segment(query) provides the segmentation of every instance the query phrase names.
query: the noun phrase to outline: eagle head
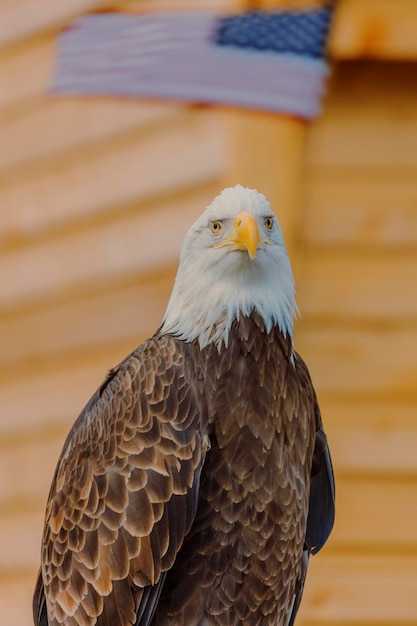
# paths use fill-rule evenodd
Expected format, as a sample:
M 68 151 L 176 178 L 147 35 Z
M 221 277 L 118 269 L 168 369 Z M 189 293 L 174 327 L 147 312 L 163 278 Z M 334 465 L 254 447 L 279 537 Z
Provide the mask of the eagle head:
M 197 340 L 202 348 L 213 341 L 219 348 L 227 344 L 231 325 L 242 316 L 248 316 L 254 311 L 263 318 L 267 332 L 276 324 L 284 334 L 293 335 L 293 321 L 297 310 L 293 274 L 278 221 L 264 195 L 254 190 L 238 185 L 224 190 L 213 201 L 189 230 L 182 246 L 178 271 L 160 332 L 173 334 L 186 341 Z

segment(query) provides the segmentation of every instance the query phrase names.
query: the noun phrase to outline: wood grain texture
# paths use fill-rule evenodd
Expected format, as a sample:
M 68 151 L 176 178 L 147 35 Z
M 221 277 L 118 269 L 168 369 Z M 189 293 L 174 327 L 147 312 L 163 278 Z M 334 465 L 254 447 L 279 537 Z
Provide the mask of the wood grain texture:
M 386 402 L 373 398 L 367 401 L 362 401 L 353 395 L 339 399 L 330 398 L 322 392 L 321 397 L 322 412 L 327 425 L 328 434 L 337 464 L 338 470 L 345 475 L 359 477 L 363 475 L 371 476 L 392 477 L 399 481 L 403 478 L 417 476 L 417 459 L 415 453 L 417 446 L 417 424 L 415 418 L 417 407 L 417 402 L 396 401 Z
M 31 5 L 30 0 L 20 0 L 17 2 L 7 2 L 2 9 L 2 17 L 0 29 L 0 46 L 7 46 L 34 35 L 40 32 L 51 28 L 56 29 L 62 28 L 67 22 L 82 13 L 101 9 L 111 8 L 114 2 L 107 0 L 74 0 L 70 6 L 61 6 L 54 3 L 53 0 L 40 0 L 35 15 L 30 9 Z
M 417 134 L 417 114 L 415 104 L 417 93 L 417 67 L 415 63 L 381 63 L 363 60 L 360 64 L 361 72 L 356 62 L 346 62 L 337 67 L 329 82 L 330 95 L 327 101 L 326 114 L 310 130 L 307 146 L 307 162 L 315 171 L 325 168 L 330 172 L 338 172 L 341 167 L 347 174 L 361 172 L 365 175 L 365 168 L 375 172 L 378 168 L 394 174 L 415 171 L 417 160 L 413 147 Z M 387 83 L 395 86 L 387 96 Z
M 363 253 L 367 249 L 371 252 L 378 251 L 383 254 L 406 249 L 413 250 L 417 245 L 417 191 L 415 183 L 415 173 L 413 169 L 390 170 L 388 176 L 376 167 L 363 170 L 356 169 L 347 171 L 342 168 L 330 172 L 325 168 L 314 172 L 309 181 L 302 231 L 303 242 L 307 245 L 315 245 L 341 251 L 344 247 L 344 254 L 354 259 L 356 252 Z
M 14 117 L 19 109 L 26 109 L 45 97 L 48 85 L 51 79 L 55 52 L 55 42 L 52 35 L 37 39 L 31 46 L 23 46 L 9 50 L 0 50 L 0 109 L 2 116 L 10 115 Z M 27 71 L 30 66 L 31 72 Z
M 163 202 L 158 208 L 154 205 L 154 211 L 145 211 L 132 215 L 73 232 L 68 232 L 50 239 L 42 239 L 23 249 L 19 248 L 3 253 L 2 264 L 6 274 L 0 290 L 0 301 L 5 311 L 18 303 L 22 307 L 26 301 L 35 300 L 40 296 L 47 298 L 54 294 L 56 298 L 60 293 L 74 292 L 75 285 L 82 289 L 93 283 L 96 289 L 100 284 L 114 281 L 130 274 L 143 275 L 147 272 L 155 272 L 177 261 L 180 244 L 188 225 L 196 219 L 196 202 L 209 196 L 204 189 L 202 194 L 193 195 L 180 204 Z M 48 272 L 43 271 L 47 266 Z M 180 206 L 182 211 L 178 214 Z
M 47 354 L 49 359 L 55 360 L 67 353 L 94 350 L 105 344 L 110 336 L 115 344 L 134 337 L 138 330 L 138 319 L 140 319 L 141 333 L 150 336 L 156 331 L 165 310 L 175 274 L 176 258 L 172 264 L 172 271 L 167 264 L 162 270 L 162 274 L 153 273 L 151 280 L 136 275 L 123 287 L 111 288 L 110 280 L 103 289 L 87 289 L 88 294 L 75 297 L 66 291 L 65 297 L 39 309 L 23 311 L 23 306 L 18 315 L 12 314 L 0 320 L 0 332 L 4 337 L 4 358 L 9 368 L 17 367 L 24 362 L 36 361 L 41 354 Z M 55 298 L 58 294 L 54 291 Z
M 330 54 L 335 58 L 349 59 L 354 58 L 365 58 L 415 60 L 417 56 L 417 45 L 415 35 L 415 26 L 417 22 L 417 8 L 414 0 L 342 0 L 337 3 L 337 9 L 331 38 L 329 44 Z
M 302 317 L 297 326 L 297 345 L 309 361 L 318 390 L 343 498 L 332 542 L 312 563 L 297 626 L 408 626 L 414 623 L 417 610 L 414 521 L 416 462 L 416 296 L 414 272 L 417 237 L 416 148 L 415 0 L 340 0 L 331 47 L 333 58 L 352 59 L 335 64 L 322 119 L 307 131 L 305 148 L 282 120 L 282 132 L 270 136 L 255 122 L 237 138 L 233 133 L 232 110 L 223 119 L 204 110 L 179 112 L 174 108 L 149 104 L 58 102 L 45 99 L 57 29 L 78 13 L 103 3 L 78 2 L 70 7 L 41 0 L 35 16 L 27 1 L 3 0 L 0 11 L 0 121 L 2 175 L 0 179 L 0 261 L 3 295 L 0 334 L 3 349 L 0 353 L 0 464 L 2 475 L 0 483 L 0 601 L 3 623 L 28 626 L 31 619 L 30 601 L 39 554 L 39 538 L 50 473 L 65 432 L 107 370 L 154 330 L 173 274 L 174 245 L 164 254 L 170 276 L 144 268 L 129 227 L 141 229 L 140 219 L 154 212 L 180 237 L 178 220 L 186 227 L 195 203 L 196 211 L 220 189 L 232 169 L 242 184 L 246 177 L 263 191 L 285 182 L 286 160 L 300 165 L 287 193 L 298 200 L 293 253 Z M 172 7 L 172 0 L 123 2 L 134 10 Z M 222 10 L 224 1 L 178 0 L 176 8 L 207 7 Z M 112 257 L 112 227 L 129 246 L 113 243 L 126 258 L 98 259 L 104 249 Z M 273 202 L 284 227 L 295 218 Z M 91 264 L 91 270 L 81 271 L 80 249 Z M 388 515 L 384 509 L 387 493 L 395 505 Z M 306 162 L 291 150 L 305 150 Z M 233 141 L 241 147 L 238 155 L 230 149 Z M 144 298 L 152 297 L 152 306 L 144 306 Z M 410 63 L 394 63 L 395 58 L 409 59 Z M 229 2 L 229 8 L 249 3 Z M 79 270 L 71 278 L 71 263 Z M 39 290 L 30 276 L 39 278 Z
M 90 220 L 101 214 L 105 216 L 123 206 L 131 207 L 136 203 L 146 203 L 160 196 L 180 191 L 185 188 L 211 183 L 220 177 L 225 161 L 223 125 L 219 117 L 210 113 L 206 115 L 184 116 L 181 124 L 160 128 L 154 133 L 120 137 L 102 145 L 85 144 L 82 151 L 61 154 L 59 158 L 44 161 L 41 170 L 37 161 L 29 160 L 25 169 L 11 173 L 0 184 L 0 202 L 9 209 L 0 227 L 2 235 L 11 245 L 25 239 L 31 241 L 48 229 L 67 228 L 72 222 L 76 227 L 86 219 Z M 71 194 L 62 192 L 71 189 Z
M 389 252 L 380 250 L 374 253 L 370 250 L 340 250 L 335 247 L 330 250 L 305 251 L 312 259 L 304 268 L 303 277 L 305 287 L 299 299 L 299 305 L 304 318 L 325 319 L 348 318 L 350 323 L 363 323 L 367 318 L 376 324 L 390 320 L 413 324 L 417 314 L 417 299 L 413 296 L 417 291 L 417 251 L 410 250 L 406 252 L 398 251 Z
M 305 589 L 305 599 L 300 615 L 299 626 L 372 626 L 376 623 L 386 626 L 410 625 L 414 622 L 417 603 L 417 585 L 415 555 L 396 555 L 360 554 L 334 555 L 324 552 L 322 558 L 311 562 L 311 580 Z
M 77 98 L 64 98 L 47 94 L 48 85 L 45 85 L 44 99 L 32 105 L 31 109 L 9 120 L 2 133 L 3 150 L 0 156 L 0 179 L 4 170 L 26 168 L 31 161 L 42 161 L 67 151 L 78 150 L 83 146 L 97 142 L 101 145 L 115 137 L 137 133 L 141 130 L 148 132 L 151 127 L 180 116 L 179 106 L 157 103 L 140 104 L 129 101 L 120 102 L 116 100 L 99 98 L 85 101 Z
M 389 324 L 380 330 L 367 326 L 361 328 L 349 327 L 342 323 L 338 325 L 309 325 L 305 323 L 298 330 L 298 345 L 302 347 L 319 388 L 325 393 L 340 394 L 356 393 L 360 395 L 389 398 L 416 398 L 415 382 L 417 373 L 416 353 L 417 349 L 417 335 L 413 326 L 409 329 L 400 325 L 394 328 Z

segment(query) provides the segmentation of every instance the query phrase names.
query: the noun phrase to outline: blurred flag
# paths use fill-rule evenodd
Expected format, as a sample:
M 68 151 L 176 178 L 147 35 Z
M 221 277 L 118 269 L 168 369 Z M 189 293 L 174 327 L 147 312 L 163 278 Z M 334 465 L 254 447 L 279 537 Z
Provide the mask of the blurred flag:
M 77 20 L 59 36 L 57 65 L 52 89 L 57 93 L 131 96 L 170 99 L 199 103 L 224 104 L 263 110 L 276 111 L 307 119 L 312 118 L 319 113 L 327 68 L 324 58 L 326 42 L 331 16 L 331 8 L 322 8 L 314 10 L 243 13 L 237 16 L 221 17 L 208 13 L 158 13 L 141 15 L 113 13 L 88 15 Z

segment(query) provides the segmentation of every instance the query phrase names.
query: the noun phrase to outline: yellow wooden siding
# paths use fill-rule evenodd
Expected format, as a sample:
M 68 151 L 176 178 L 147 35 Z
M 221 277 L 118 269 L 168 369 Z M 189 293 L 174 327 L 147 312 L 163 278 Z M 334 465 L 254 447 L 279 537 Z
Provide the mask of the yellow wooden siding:
M 307 143 L 304 193 L 297 263 L 299 302 L 302 317 L 297 324 L 297 345 L 307 361 L 319 393 L 323 415 L 333 452 L 337 482 L 337 514 L 335 528 L 329 544 L 317 558 L 312 559 L 299 626 L 361 625 L 382 624 L 389 626 L 417 623 L 417 362 L 417 168 L 415 148 L 417 144 L 417 66 L 358 62 L 335 65 L 324 116 L 311 129 Z
M 347 59 L 352 58 L 409 59 L 417 59 L 417 40 L 416 36 L 417 18 L 417 5 L 415 0 L 336 0 L 337 8 L 333 30 L 329 45 L 330 52 L 334 57 Z
M 290 215 L 275 206 L 289 239 L 297 277 L 301 319 L 297 324 L 297 345 L 312 370 L 332 447 L 337 478 L 338 513 L 334 535 L 322 553 L 312 559 L 298 626 L 403 626 L 417 623 L 417 494 L 416 349 L 417 138 L 416 65 L 345 63 L 335 67 L 323 117 L 309 131 L 305 170 L 300 159 L 304 130 L 295 122 L 272 121 L 274 117 L 150 102 L 44 97 L 52 66 L 56 30 L 75 15 L 111 3 L 80 1 L 65 4 L 39 0 L 35 16 L 27 0 L 7 0 L 0 7 L 0 395 L 0 603 L 4 624 L 30 625 L 30 601 L 38 562 L 43 512 L 52 473 L 67 430 L 108 369 L 157 328 L 163 313 L 177 264 L 180 242 L 189 224 L 226 181 L 256 184 L 276 201 L 294 209 Z M 367 50 L 370 20 L 380 15 L 395 15 L 385 49 L 375 39 L 369 55 L 401 56 L 407 43 L 408 59 L 414 55 L 406 29 L 414 9 L 409 1 L 341 0 L 336 25 L 340 33 L 339 56 L 359 56 Z M 175 8 L 234 8 L 239 2 L 183 0 Z M 173 1 L 122 2 L 131 9 L 169 7 Z
M 417 5 L 415 0 L 333 0 L 336 8 L 329 45 L 329 51 L 334 58 L 343 59 L 363 58 L 396 59 L 417 59 L 417 40 L 416 36 L 417 18 Z M 295 8 L 310 6 L 320 6 L 324 5 L 324 0 L 246 0 L 245 5 L 251 8 L 259 6 L 273 10 L 283 6 Z

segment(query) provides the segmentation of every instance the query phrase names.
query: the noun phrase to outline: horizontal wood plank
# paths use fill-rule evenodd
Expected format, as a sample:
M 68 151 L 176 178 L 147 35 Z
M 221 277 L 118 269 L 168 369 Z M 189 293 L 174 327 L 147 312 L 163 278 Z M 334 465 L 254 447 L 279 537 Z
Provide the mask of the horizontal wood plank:
M 36 580 L 37 571 L 33 566 L 30 570 L 18 571 L 17 576 L 10 576 L 10 573 L 0 580 L 0 604 L 2 608 L 2 618 L 5 624 L 12 624 L 15 626 L 28 626 L 33 623 L 32 610 L 32 598 Z
M 20 506 L 36 505 L 41 509 L 45 505 L 56 464 L 64 443 L 67 432 L 63 428 L 62 432 L 51 438 L 45 437 L 10 446 L 2 446 L 0 457 L 0 505 L 3 515 L 7 515 L 13 512 L 20 515 Z M 0 568 L 11 567 L 11 563 L 2 562 L 0 556 Z
M 414 625 L 417 606 L 417 566 L 414 554 L 409 556 L 367 554 L 347 555 L 332 554 L 326 549 L 310 559 L 309 571 L 297 626 L 344 626 L 397 626 L 401 624 Z
M 375 476 L 417 476 L 417 419 L 417 403 L 381 402 L 359 402 L 355 396 L 338 402 L 329 398 L 325 394 L 321 394 L 319 399 L 326 432 L 329 440 L 335 466 L 339 472 L 360 477 L 363 474 Z
M 37 309 L 10 316 L 0 322 L 0 333 L 3 338 L 3 349 L 0 360 L 0 371 L 18 366 L 23 361 L 35 363 L 43 359 L 62 359 L 79 351 L 92 351 L 106 344 L 121 343 L 146 332 L 150 336 L 156 331 L 161 322 L 173 285 L 176 268 L 176 262 L 161 275 L 143 280 L 133 280 L 128 284 L 85 295 L 85 297 L 66 300 Z M 80 253 L 85 254 L 81 248 Z
M 386 398 L 417 399 L 417 392 L 415 382 L 417 378 L 417 332 L 404 327 L 393 327 L 389 324 L 384 328 L 363 327 L 348 327 L 344 324 L 331 325 L 326 323 L 322 326 L 300 321 L 296 334 L 296 346 L 308 364 L 317 388 L 322 393 L 351 396 L 356 393 L 360 398 L 364 396 Z
M 149 211 L 130 216 L 86 230 L 65 235 L 5 254 L 0 259 L 0 266 L 4 279 L 0 288 L 0 301 L 4 308 L 21 306 L 25 303 L 38 301 L 45 297 L 61 297 L 84 289 L 90 284 L 96 288 L 129 276 L 157 271 L 173 263 L 177 264 L 182 241 L 188 229 L 213 197 L 213 190 L 204 189 L 191 195 L 180 202 L 163 203 Z
M 224 137 L 221 120 L 217 115 L 197 115 L 185 119 L 182 124 L 160 130 L 147 136 L 127 138 L 120 144 L 111 143 L 91 154 L 79 151 L 67 161 L 57 163 L 53 158 L 44 170 L 11 175 L 0 187 L 0 205 L 9 207 L 0 225 L 0 237 L 7 240 L 36 239 L 45 230 L 69 223 L 82 221 L 122 206 L 145 201 L 149 203 L 149 197 L 169 193 L 173 195 L 184 187 L 210 183 L 221 176 L 225 166 Z M 196 216 L 201 210 L 202 206 L 196 206 Z
M 3 119 L 2 135 L 6 127 L 6 114 L 13 117 L 22 109 L 28 106 L 33 106 L 34 102 L 39 102 L 39 98 L 46 98 L 48 85 L 51 79 L 55 53 L 55 39 L 51 36 L 46 36 L 29 45 L 6 51 L 0 51 L 0 109 Z
M 417 21 L 417 7 L 414 0 L 342 0 L 338 3 L 329 45 L 329 50 L 332 57 L 344 59 L 359 58 L 394 59 L 417 59 L 417 43 L 415 35 L 415 25 Z
M 0 400 L 7 409 L 4 413 L 4 418 L 0 422 L 0 436 L 6 447 L 39 436 L 44 432 L 48 435 L 63 429 L 68 430 L 89 399 L 103 381 L 110 368 L 115 366 L 149 335 L 139 333 L 138 338 L 132 337 L 123 342 L 102 346 L 92 353 L 87 351 L 60 360 L 47 367 L 41 361 L 30 366 L 24 364 L 12 375 L 2 374 L 0 389 Z
M 0 572 L 5 572 L 10 571 L 10 573 L 31 568 L 35 572 L 39 563 L 44 513 L 47 495 L 46 490 L 44 501 L 39 503 L 35 510 L 25 510 L 23 506 L 21 510 L 10 513 L 4 513 L 0 518 Z
M 406 480 L 401 477 L 369 478 L 363 475 L 351 479 L 337 473 L 337 459 L 334 459 L 336 470 L 336 519 L 334 528 L 331 538 L 331 545 L 334 550 L 343 549 L 350 551 L 354 550 L 363 551 L 370 550 L 380 554 L 388 552 L 393 553 L 400 551 L 417 554 L 417 536 L 415 532 L 417 525 L 417 502 L 415 495 L 417 488 L 417 476 Z
M 415 146 L 417 139 L 417 112 L 414 119 L 406 119 L 406 115 L 378 116 L 377 106 L 368 111 L 351 111 L 343 113 L 338 111 L 331 112 L 313 127 L 309 138 L 310 144 L 309 154 L 314 154 L 314 168 L 326 166 L 329 170 L 337 168 L 352 168 L 356 170 L 365 167 L 373 167 L 384 168 L 389 171 L 404 168 L 406 171 L 417 167 L 417 154 L 415 150 Z
M 409 253 L 382 251 L 373 253 L 365 248 L 350 253 L 343 250 L 333 249 L 324 251 L 316 248 L 309 248 L 304 257 L 298 288 L 299 294 L 299 306 L 304 318 L 312 316 L 316 318 L 338 317 L 344 319 L 349 318 L 350 323 L 368 318 L 381 321 L 402 319 L 412 321 L 417 319 L 417 248 Z
M 70 20 L 82 13 L 111 7 L 115 3 L 110 0 L 74 0 L 69 4 L 56 3 L 52 0 L 38 0 L 36 13 L 31 10 L 33 6 L 30 0 L 18 0 L 14 2 L 8 2 L 2 6 L 0 25 L 0 46 L 6 46 L 45 30 L 53 28 L 61 28 Z
M 388 64 L 369 62 L 353 63 L 336 64 L 329 86 L 329 95 L 324 104 L 325 114 L 311 126 L 306 151 L 306 160 L 314 175 L 317 169 L 327 167 L 329 177 L 333 171 L 343 167 L 348 177 L 350 167 L 355 173 L 361 172 L 362 168 L 385 168 L 390 174 L 394 171 L 407 172 L 417 167 L 417 154 L 414 148 L 417 138 L 417 111 L 414 103 L 417 97 L 417 64 Z M 387 89 L 388 84 L 396 87 Z
M 416 173 L 413 169 L 408 174 L 403 172 L 391 172 L 383 175 L 378 168 L 357 172 L 342 169 L 330 172 L 324 168 L 308 179 L 304 195 L 306 199 L 300 236 L 303 243 L 316 244 L 340 248 L 342 246 L 376 248 L 392 248 L 417 247 L 417 188 L 415 183 Z
M 175 117 L 180 115 L 180 106 L 161 103 L 142 103 L 129 100 L 121 101 L 103 98 L 91 99 L 62 98 L 58 96 L 48 96 L 45 92 L 45 100 L 29 111 L 7 122 L 2 130 L 2 150 L 0 154 L 0 181 L 3 173 L 21 167 L 29 168 L 31 162 L 35 161 L 37 168 L 42 160 L 60 157 L 60 153 L 65 151 L 85 149 L 92 143 L 98 142 L 102 145 L 118 135 L 126 135 L 137 133 L 142 129 L 149 133 L 149 128 L 156 124 L 163 125 L 164 121 L 171 119 L 175 124 Z

